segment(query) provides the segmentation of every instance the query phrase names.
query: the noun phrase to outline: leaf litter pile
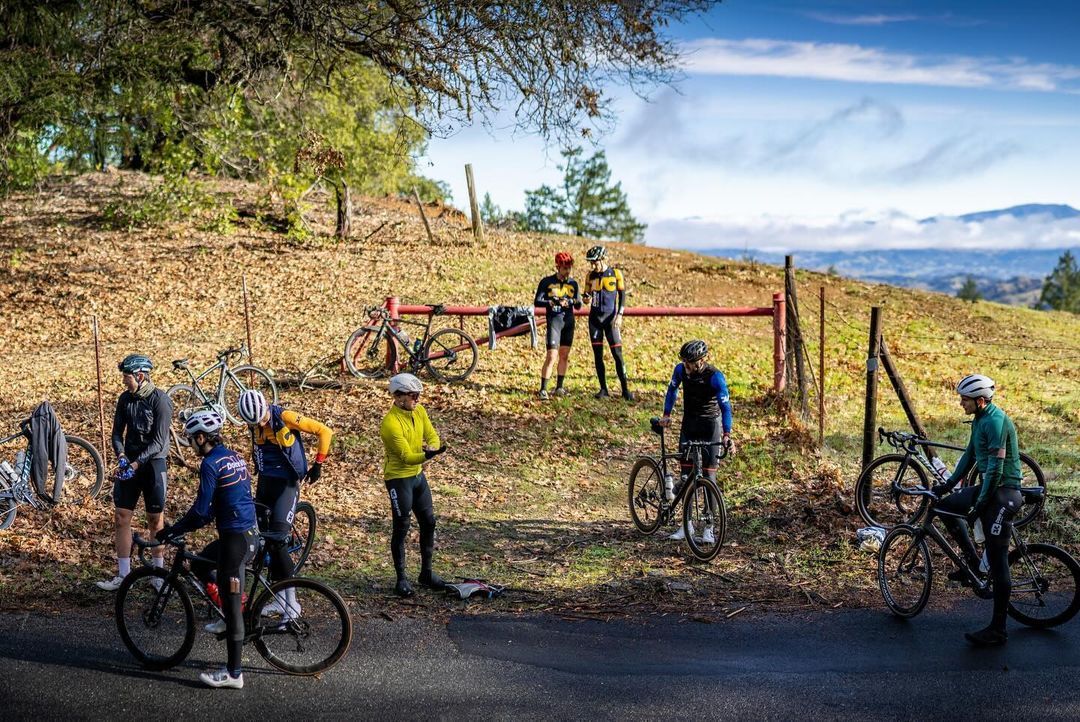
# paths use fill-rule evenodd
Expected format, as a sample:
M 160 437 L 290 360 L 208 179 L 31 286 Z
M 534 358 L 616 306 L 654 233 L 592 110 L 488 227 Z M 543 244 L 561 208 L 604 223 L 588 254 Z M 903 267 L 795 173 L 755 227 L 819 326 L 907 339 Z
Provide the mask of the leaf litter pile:
M 584 319 L 579 320 L 565 397 L 544 403 L 535 398 L 543 349 L 532 349 L 526 338 L 501 339 L 494 351 L 481 346 L 478 368 L 464 384 L 438 384 L 425 377 L 424 404 L 450 451 L 427 465 L 438 521 L 435 569 L 445 577 L 481 577 L 509 587 L 510 593 L 490 603 L 469 603 L 469 610 L 546 610 L 577 619 L 679 611 L 708 622 L 763 608 L 877 605 L 872 556 L 854 549 L 851 539 L 860 523 L 849 502 L 858 454 L 820 453 L 799 420 L 783 411 L 771 393 L 772 337 L 768 318 L 626 318 L 625 354 L 637 401 L 592 399 L 596 386 Z M 579 281 L 586 274 L 583 239 L 487 231 L 484 243 L 474 243 L 466 217 L 453 209 L 428 206 L 435 242 L 429 242 L 414 205 L 392 198 L 359 201 L 350 241 L 319 235 L 298 241 L 283 234 L 281 201 L 251 183 L 212 181 L 217 197 L 235 205 L 237 221 L 228 233 L 204 230 L 197 217 L 148 229 L 114 230 L 103 215 L 107 204 L 135 196 L 157 181 L 137 174 L 112 172 L 51 181 L 39 190 L 0 201 L 0 295 L 5 311 L 0 336 L 7 362 L 0 366 L 0 435 L 8 435 L 41 399 L 50 399 L 66 430 L 100 444 L 91 317 L 97 315 L 102 337 L 106 432 L 121 383 L 114 364 L 129 352 L 147 353 L 155 362 L 154 382 L 164 388 L 188 380 L 171 369 L 171 359 L 190 358 L 192 370 L 210 367 L 217 351 L 245 340 L 241 277 L 250 289 L 254 363 L 272 370 L 282 383 L 281 402 L 332 427 L 336 437 L 321 481 L 301 492 L 318 509 L 318 536 L 305 573 L 326 579 L 363 611 L 392 618 L 403 613 L 446 614 L 464 604 L 425 594 L 404 602 L 391 597 L 394 577 L 388 549 L 390 514 L 382 482 L 379 422 L 390 404 L 384 383 L 339 375 L 343 343 L 363 319 L 363 308 L 394 294 L 404 303 L 527 305 L 557 250 L 573 252 Z M 684 339 L 706 337 L 732 389 L 739 453 L 719 470 L 729 507 L 728 544 L 711 564 L 694 563 L 683 543 L 636 533 L 626 507 L 626 477 L 637 455 L 659 450 L 646 420 L 661 412 L 665 385 Z M 0 609 L 51 608 L 74 605 L 109 608 L 110 599 L 91 584 L 114 573 L 111 506 L 103 495 L 93 503 L 40 512 L 21 506 L 12 529 L 0 532 Z M 655 248 L 612 244 L 611 256 L 629 278 L 631 306 L 767 306 L 783 282 L 780 269 Z M 894 290 L 814 274 L 813 283 L 827 285 L 850 317 Z M 188 509 L 197 484 L 193 472 L 172 464 L 166 518 L 171 521 Z M 301 391 L 286 382 L 320 363 L 343 388 Z M 862 359 L 854 352 L 835 359 L 835 374 L 848 376 L 855 389 L 836 402 L 855 405 Z M 484 334 L 487 319 L 447 317 L 436 325 L 460 324 L 477 338 Z M 835 444 L 857 449 L 859 429 L 852 427 Z M 415 530 L 408 548 L 411 575 L 419 565 Z M 246 451 L 246 435 L 232 429 L 229 442 Z M 8 443 L 0 455 L 10 461 L 19 447 Z M 214 532 L 202 530 L 194 543 L 210 540 Z

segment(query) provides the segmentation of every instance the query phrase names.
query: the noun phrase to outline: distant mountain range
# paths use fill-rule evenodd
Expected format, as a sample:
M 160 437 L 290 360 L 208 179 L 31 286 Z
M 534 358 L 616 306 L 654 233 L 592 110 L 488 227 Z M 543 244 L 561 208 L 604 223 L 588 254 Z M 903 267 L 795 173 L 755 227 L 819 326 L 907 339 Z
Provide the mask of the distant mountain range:
M 794 251 L 796 267 L 898 286 L 928 290 L 955 295 L 969 275 L 973 277 L 983 298 L 1008 304 L 1030 306 L 1037 303 L 1044 278 L 1051 272 L 1066 249 L 899 249 L 864 251 Z M 949 217 L 933 217 L 920 220 L 920 224 L 946 222 L 981 223 L 1005 217 L 1021 219 L 1044 216 L 1057 220 L 1080 218 L 1080 211 L 1068 205 L 1028 204 L 1004 209 L 979 212 Z M 759 252 L 752 249 L 714 248 L 700 251 L 705 254 L 734 259 L 750 258 L 765 263 L 783 265 L 785 252 Z M 1080 249 L 1073 248 L 1074 255 L 1080 255 Z

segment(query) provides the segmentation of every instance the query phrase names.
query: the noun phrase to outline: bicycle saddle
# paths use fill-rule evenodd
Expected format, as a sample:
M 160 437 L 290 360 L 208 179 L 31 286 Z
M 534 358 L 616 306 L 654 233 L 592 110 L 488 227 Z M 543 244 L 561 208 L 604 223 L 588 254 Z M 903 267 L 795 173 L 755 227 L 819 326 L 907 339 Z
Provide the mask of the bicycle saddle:
M 1040 502 L 1045 495 L 1045 487 L 1024 487 L 1020 489 L 1024 504 L 1032 504 Z
M 172 364 L 174 369 L 179 371 L 188 368 L 189 359 L 180 359 L 172 361 Z

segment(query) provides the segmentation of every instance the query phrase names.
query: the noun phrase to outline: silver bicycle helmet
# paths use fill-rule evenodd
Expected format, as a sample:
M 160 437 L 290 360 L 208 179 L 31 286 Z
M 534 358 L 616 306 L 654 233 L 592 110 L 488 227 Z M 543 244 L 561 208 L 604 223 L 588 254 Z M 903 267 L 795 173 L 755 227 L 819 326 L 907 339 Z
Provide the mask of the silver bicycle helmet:
M 979 374 L 971 374 L 963 378 L 957 386 L 956 390 L 959 395 L 970 398 L 984 398 L 989 400 L 993 397 L 995 390 L 995 384 L 993 380 L 986 376 Z
M 408 373 L 400 373 L 391 378 L 389 384 L 389 391 L 391 394 L 402 393 L 422 393 L 422 383 L 415 375 Z
M 216 411 L 207 409 L 201 409 L 190 415 L 184 425 L 184 435 L 191 437 L 200 432 L 212 437 L 219 435 L 223 425 L 222 417 Z
M 260 390 L 250 389 L 244 391 L 240 396 L 238 402 L 238 411 L 241 419 L 250 425 L 257 425 L 265 418 L 269 409 L 268 403 L 264 395 Z

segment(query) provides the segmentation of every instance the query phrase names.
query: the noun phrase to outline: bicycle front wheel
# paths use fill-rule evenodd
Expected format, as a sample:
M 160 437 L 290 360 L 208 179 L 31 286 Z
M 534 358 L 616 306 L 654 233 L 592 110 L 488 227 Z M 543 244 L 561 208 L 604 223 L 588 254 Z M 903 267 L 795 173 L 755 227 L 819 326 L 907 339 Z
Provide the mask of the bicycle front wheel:
M 1066 551 L 1056 546 L 1045 544 L 1027 544 L 1012 550 L 1009 555 L 1009 564 L 1012 581 L 1012 588 L 1008 612 L 1016 620 L 1026 625 L 1038 628 L 1047 628 L 1059 625 L 1072 619 L 1080 608 L 1080 564 Z
M 193 412 L 210 407 L 205 398 L 194 387 L 184 384 L 178 384 L 169 388 L 166 393 L 172 405 L 173 415 L 170 424 L 171 449 L 173 459 L 185 467 L 194 468 L 197 464 L 197 456 L 190 446 L 190 442 L 183 432 L 184 424 Z
M 658 462 L 653 457 L 644 457 L 637 460 L 630 473 L 628 484 L 628 500 L 631 517 L 638 530 L 647 535 L 653 534 L 660 526 L 666 504 L 664 497 L 664 475 Z
M 132 655 L 147 668 L 158 670 L 171 668 L 185 659 L 193 646 L 195 635 L 194 609 L 187 591 L 177 579 L 169 580 L 169 574 L 163 569 L 152 567 L 142 567 L 131 572 L 124 580 L 117 593 L 115 605 L 116 620 L 121 638 Z
M 5 530 L 11 527 L 16 517 L 18 505 L 14 497 L 14 495 L 7 481 L 0 479 L 0 530 Z
M 292 576 L 298 575 L 310 553 L 315 537 L 317 519 L 313 505 L 306 501 L 301 501 L 296 506 L 289 538 L 286 543 L 286 548 L 293 563 Z
M 273 404 L 277 403 L 278 393 L 276 385 L 271 374 L 264 369 L 254 366 L 246 365 L 231 369 L 228 380 L 224 387 L 222 403 L 230 420 L 237 424 L 244 424 L 243 420 L 239 415 L 239 398 L 242 393 L 248 390 L 257 390 L 262 392 L 268 403 Z
M 933 575 L 930 553 L 925 540 L 921 539 L 915 527 L 907 525 L 898 525 L 887 535 L 879 551 L 877 571 L 880 590 L 886 604 L 895 615 L 905 618 L 912 618 L 922 611 L 929 599 Z
M 374 379 L 385 377 L 397 364 L 397 351 L 393 338 L 379 327 L 361 327 L 350 336 L 345 345 L 344 360 L 346 367 L 353 375 L 363 378 Z
M 249 629 L 255 629 L 254 642 L 260 654 L 274 667 L 291 674 L 312 675 L 330 668 L 342 659 L 348 650 L 352 635 L 351 619 L 344 602 L 335 591 L 315 580 L 303 578 L 291 578 L 275 582 L 268 591 L 264 591 L 253 607 L 250 616 Z M 263 608 L 276 598 L 284 611 L 263 616 Z
M 912 524 L 924 513 L 928 503 L 927 498 L 901 494 L 893 489 L 894 481 L 903 487 L 915 487 L 929 489 L 930 485 L 925 471 L 920 465 L 901 454 L 889 454 L 874 459 L 861 474 L 855 486 L 855 501 L 859 514 L 868 525 L 888 529 L 899 524 Z
M 63 501 L 76 504 L 82 504 L 96 497 L 100 491 L 104 478 L 104 466 L 100 455 L 94 446 L 82 438 L 71 435 L 65 435 L 67 446 L 67 459 L 65 467 L 62 494 Z
M 452 382 L 461 381 L 468 377 L 476 367 L 478 359 L 478 348 L 471 336 L 458 329 L 445 328 L 438 331 L 430 337 L 424 350 L 426 368 L 435 379 L 444 382 Z
M 697 477 L 688 491 L 684 501 L 683 516 L 683 527 L 686 541 L 694 557 L 703 561 L 708 561 L 714 558 L 719 552 L 726 533 L 726 508 L 722 493 L 714 482 L 705 477 Z

